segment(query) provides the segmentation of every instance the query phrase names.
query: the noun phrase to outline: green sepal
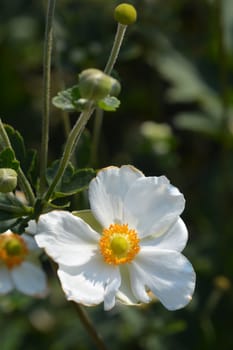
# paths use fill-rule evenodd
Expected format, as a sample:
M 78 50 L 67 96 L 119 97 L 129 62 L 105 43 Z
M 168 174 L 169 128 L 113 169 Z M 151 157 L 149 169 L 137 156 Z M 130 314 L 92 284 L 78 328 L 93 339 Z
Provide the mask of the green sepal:
M 106 111 L 116 111 L 116 110 L 120 105 L 120 100 L 119 100 L 114 96 L 107 95 L 104 99 L 103 99 L 97 102 L 98 107 L 103 110 Z
M 19 160 L 18 162 L 15 158 L 15 155 L 13 151 L 9 148 L 5 148 L 0 154 L 0 168 L 10 168 L 15 170 L 16 171 L 18 170 L 19 166 Z
M 93 214 L 91 210 L 81 210 L 79 211 L 73 211 L 72 214 L 80 218 L 87 223 L 96 231 L 100 233 L 102 232 L 103 228 L 100 224 L 96 219 Z

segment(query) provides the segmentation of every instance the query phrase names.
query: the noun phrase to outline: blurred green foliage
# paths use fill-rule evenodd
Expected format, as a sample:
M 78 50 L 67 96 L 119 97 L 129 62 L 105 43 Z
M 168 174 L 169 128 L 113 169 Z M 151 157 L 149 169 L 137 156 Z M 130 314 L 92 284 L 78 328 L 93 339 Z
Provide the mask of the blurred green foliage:
M 197 274 L 197 286 L 192 303 L 184 309 L 176 312 L 169 312 L 156 302 L 144 307 L 134 308 L 120 306 L 109 312 L 104 312 L 101 305 L 88 311 L 111 349 L 158 350 L 229 350 L 233 348 L 232 324 L 233 304 L 232 282 L 233 270 L 233 180 L 233 0 L 131 0 L 138 10 L 138 22 L 129 28 L 114 73 L 122 84 L 121 105 L 116 113 L 105 112 L 96 163 L 97 167 L 130 163 L 141 169 L 147 176 L 164 174 L 185 193 L 187 204 L 183 217 L 189 229 L 190 237 L 185 253 L 193 264 Z M 1 117 L 24 135 L 27 148 L 40 148 L 40 129 L 42 105 L 42 70 L 45 2 L 22 0 L 2 0 L 0 18 L 0 87 Z M 52 95 L 77 83 L 78 73 L 83 69 L 91 67 L 103 69 L 110 51 L 116 27 L 112 14 L 114 7 L 119 1 L 93 0 L 61 0 L 57 2 L 52 73 Z M 45 267 L 50 274 L 51 294 L 47 300 L 34 300 L 16 293 L 0 299 L 1 350 L 45 349 L 52 350 L 94 349 L 94 345 L 85 332 L 71 304 L 66 301 L 45 260 Z M 68 117 L 53 106 L 52 110 L 50 144 L 50 160 L 60 156 L 65 139 L 64 124 Z M 91 166 L 91 142 L 95 129 L 94 117 L 79 144 L 76 161 L 83 167 Z M 71 125 L 78 116 L 74 112 L 70 117 Z M 80 200 L 75 209 L 84 209 Z

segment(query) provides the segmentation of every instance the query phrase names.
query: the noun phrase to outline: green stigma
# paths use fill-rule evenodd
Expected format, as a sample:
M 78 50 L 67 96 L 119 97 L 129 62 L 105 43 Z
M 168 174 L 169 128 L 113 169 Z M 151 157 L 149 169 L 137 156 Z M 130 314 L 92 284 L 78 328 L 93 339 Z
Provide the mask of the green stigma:
M 22 246 L 21 243 L 17 240 L 19 239 L 12 239 L 6 243 L 5 248 L 4 246 L 6 253 L 7 251 L 8 256 L 17 256 L 21 254 L 22 250 Z
M 115 255 L 119 257 L 123 256 L 127 253 L 129 249 L 129 245 L 128 240 L 121 236 L 117 236 L 113 238 L 111 242 L 110 247 L 112 251 Z

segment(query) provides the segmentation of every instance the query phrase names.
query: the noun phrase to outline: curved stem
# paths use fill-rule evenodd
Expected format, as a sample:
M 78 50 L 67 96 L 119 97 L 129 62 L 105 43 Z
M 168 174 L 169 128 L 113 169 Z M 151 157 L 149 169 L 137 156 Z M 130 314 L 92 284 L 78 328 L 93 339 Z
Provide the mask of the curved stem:
M 20 186 L 25 194 L 26 197 L 30 205 L 33 205 L 35 202 L 35 197 L 32 189 L 30 184 L 20 166 L 19 167 L 17 171 L 20 185 Z M 10 148 L 14 153 L 14 151 L 11 144 L 2 122 L 0 118 L 0 135 L 1 135 L 4 146 Z
M 90 319 L 87 313 L 83 307 L 81 307 L 81 305 L 74 303 L 73 303 L 81 321 L 89 334 L 92 338 L 96 345 L 99 350 L 107 350 L 107 348 L 103 341 L 102 337 L 100 335 L 95 328 Z
M 119 23 L 118 22 L 117 30 L 114 41 L 113 45 L 109 58 L 105 67 L 104 72 L 109 75 L 111 74 L 113 68 L 116 61 L 122 44 L 127 27 L 127 25 L 123 25 Z
M 44 54 L 43 73 L 43 111 L 42 130 L 41 153 L 40 176 L 40 193 L 42 194 L 44 190 L 46 181 L 45 180 L 45 172 L 47 165 L 48 151 L 49 129 L 50 100 L 50 91 L 51 69 L 51 56 L 52 52 L 53 30 L 52 26 L 53 24 L 54 12 L 55 8 L 56 0 L 48 0 L 47 12 L 45 34 Z
M 81 134 L 92 113 L 94 109 L 91 103 L 90 103 L 88 108 L 84 111 L 81 114 L 73 128 L 70 133 L 69 137 L 65 146 L 64 150 L 59 166 L 58 170 L 47 192 L 44 197 L 44 198 L 48 202 L 57 184 L 61 178 L 64 173 L 65 170 L 71 157 L 74 146 Z

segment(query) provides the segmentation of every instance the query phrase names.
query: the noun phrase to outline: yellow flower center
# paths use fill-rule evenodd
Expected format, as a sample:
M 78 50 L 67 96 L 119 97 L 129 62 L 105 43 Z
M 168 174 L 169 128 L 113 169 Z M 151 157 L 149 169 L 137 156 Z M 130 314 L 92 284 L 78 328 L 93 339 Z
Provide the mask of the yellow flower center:
M 28 253 L 28 249 L 25 242 L 21 236 L 17 234 L 12 233 L 8 234 L 4 233 L 0 235 L 0 263 L 2 262 L 10 269 L 16 266 L 21 264 L 25 259 L 25 258 Z
M 103 230 L 103 234 L 99 242 L 100 251 L 106 263 L 116 265 L 127 263 L 131 262 L 140 250 L 140 246 L 139 245 L 140 239 L 139 239 L 136 231 L 132 229 L 129 229 L 127 224 L 119 225 L 121 224 L 111 224 L 109 227 Z

